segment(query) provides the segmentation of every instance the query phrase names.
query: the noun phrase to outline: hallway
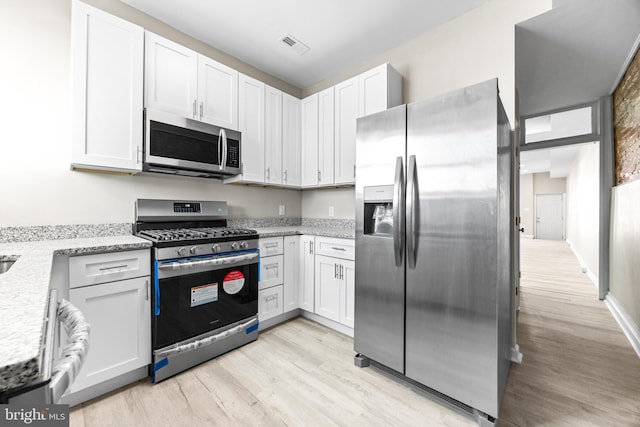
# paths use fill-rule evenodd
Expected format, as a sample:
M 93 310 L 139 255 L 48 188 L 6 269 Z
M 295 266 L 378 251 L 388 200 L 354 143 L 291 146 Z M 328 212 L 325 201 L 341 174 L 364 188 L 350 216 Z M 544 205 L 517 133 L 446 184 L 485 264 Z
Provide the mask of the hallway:
M 501 426 L 569 426 L 605 426 L 640 426 L 640 360 L 603 302 L 598 300 L 598 289 L 581 270 L 581 266 L 565 241 L 549 241 L 533 239 L 521 239 L 521 308 L 518 321 L 517 340 L 524 357 L 522 365 L 512 365 L 500 418 Z

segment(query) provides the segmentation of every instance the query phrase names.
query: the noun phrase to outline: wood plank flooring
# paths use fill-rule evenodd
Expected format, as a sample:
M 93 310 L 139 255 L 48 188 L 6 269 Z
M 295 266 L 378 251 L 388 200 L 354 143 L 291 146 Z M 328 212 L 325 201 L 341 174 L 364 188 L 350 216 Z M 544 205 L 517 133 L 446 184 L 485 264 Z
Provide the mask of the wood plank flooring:
M 261 333 L 258 341 L 196 367 L 156 385 L 144 380 L 72 409 L 70 423 L 73 427 L 116 426 L 391 426 L 455 426 L 476 425 L 469 416 L 374 369 L 360 369 L 353 365 L 353 343 L 351 339 L 306 319 L 298 318 Z M 523 239 L 521 311 L 519 317 L 518 341 L 524 356 L 523 364 L 512 366 L 500 416 L 500 426 L 571 426 L 640 425 L 640 361 L 603 303 L 598 301 L 596 288 L 583 273 L 566 243 Z

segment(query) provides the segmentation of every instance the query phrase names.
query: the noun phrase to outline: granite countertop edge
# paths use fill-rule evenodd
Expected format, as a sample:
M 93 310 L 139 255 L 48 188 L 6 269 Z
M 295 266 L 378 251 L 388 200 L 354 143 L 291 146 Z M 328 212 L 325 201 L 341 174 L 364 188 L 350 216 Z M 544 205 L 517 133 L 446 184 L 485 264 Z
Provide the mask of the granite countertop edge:
M 298 226 L 272 227 L 253 227 L 258 233 L 261 238 L 295 235 L 310 235 L 324 237 L 355 239 L 355 230 L 348 228 L 331 228 L 307 226 Z
M 4 326 L 0 332 L 0 391 L 21 386 L 39 378 L 40 374 L 39 366 L 40 350 L 47 308 L 53 259 L 57 255 L 77 255 L 151 248 L 151 242 L 132 235 L 113 236 L 0 243 L 0 261 L 15 261 L 14 265 L 6 272 L 0 275 L 0 324 Z

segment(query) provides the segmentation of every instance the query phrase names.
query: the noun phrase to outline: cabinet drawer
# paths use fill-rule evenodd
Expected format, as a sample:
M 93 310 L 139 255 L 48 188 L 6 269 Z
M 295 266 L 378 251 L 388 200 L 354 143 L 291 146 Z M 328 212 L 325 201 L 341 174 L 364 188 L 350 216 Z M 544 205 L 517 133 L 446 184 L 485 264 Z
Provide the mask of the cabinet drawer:
M 259 290 L 258 295 L 258 311 L 259 321 L 262 322 L 283 313 L 283 286 L 280 285 L 269 288 L 270 289 Z
M 283 237 L 278 235 L 278 237 L 262 238 L 259 239 L 259 245 L 260 253 L 261 257 L 283 254 Z
M 148 249 L 128 251 L 87 255 L 72 257 L 69 258 L 69 272 L 70 288 L 74 288 L 85 286 L 150 275 L 150 253 Z
M 316 254 L 344 259 L 353 260 L 355 259 L 355 243 L 353 239 L 346 239 L 322 237 L 316 237 Z
M 283 284 L 284 280 L 284 259 L 283 255 L 276 255 L 278 256 L 264 257 L 260 257 L 260 276 L 259 289 L 265 289 L 277 285 Z

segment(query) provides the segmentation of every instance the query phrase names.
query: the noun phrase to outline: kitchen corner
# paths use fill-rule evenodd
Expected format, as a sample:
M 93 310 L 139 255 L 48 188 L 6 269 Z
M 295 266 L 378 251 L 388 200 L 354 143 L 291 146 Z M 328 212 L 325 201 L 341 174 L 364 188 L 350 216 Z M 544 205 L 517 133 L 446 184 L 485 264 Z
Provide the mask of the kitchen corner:
M 6 272 L 0 275 L 0 322 L 3 326 L 0 332 L 0 392 L 27 384 L 41 377 L 41 348 L 44 337 L 45 321 L 47 314 L 54 256 L 86 254 L 118 251 L 150 247 L 149 242 L 131 235 L 113 235 L 121 232 L 121 227 L 103 226 L 9 227 L 0 228 L 0 261 L 16 261 Z

